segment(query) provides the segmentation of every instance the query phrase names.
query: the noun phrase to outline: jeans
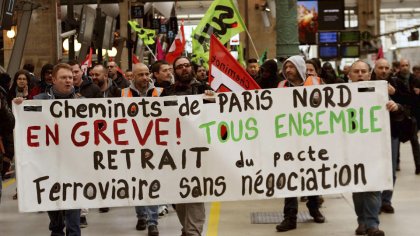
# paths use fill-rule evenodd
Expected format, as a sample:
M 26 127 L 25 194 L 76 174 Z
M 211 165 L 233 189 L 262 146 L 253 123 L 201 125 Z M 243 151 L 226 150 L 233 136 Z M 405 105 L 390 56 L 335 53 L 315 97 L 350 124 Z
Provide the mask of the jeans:
M 377 192 L 361 192 L 353 193 L 353 201 L 357 218 L 358 224 L 366 225 L 366 229 L 373 228 L 378 228 L 379 224 L 379 219 L 378 217 L 381 204 L 381 194 L 378 190 Z
M 185 203 L 181 204 L 176 204 L 176 212 L 179 220 L 182 226 L 182 235 L 194 236 L 198 236 L 202 235 L 203 227 L 206 217 L 205 212 L 205 208 L 204 203 Z
M 284 214 L 284 218 L 287 218 L 296 221 L 297 217 L 298 209 L 298 198 L 296 197 L 293 197 L 289 198 L 285 198 L 285 203 L 283 212 Z M 308 196 L 308 201 L 306 205 L 307 205 L 308 209 L 318 209 L 319 207 L 319 196 Z
M 149 226 L 152 225 L 158 225 L 158 205 L 152 205 L 148 206 L 136 206 L 135 208 L 136 214 L 138 219 L 146 219 Z
M 49 228 L 51 232 L 51 236 L 65 236 L 63 235 L 72 236 L 79 236 L 81 235 L 80 226 L 80 209 L 71 209 L 73 210 L 55 211 L 48 211 L 48 215 L 50 219 L 50 221 Z M 63 231 L 64 227 L 66 227 L 66 233 L 65 235 Z
M 392 167 L 393 179 L 393 183 L 395 186 L 396 178 L 396 171 L 398 155 L 399 145 L 400 147 L 400 142 L 398 137 L 391 137 L 391 143 L 392 163 Z M 384 190 L 382 193 L 382 203 L 389 204 L 391 205 L 391 202 L 393 194 L 393 190 Z

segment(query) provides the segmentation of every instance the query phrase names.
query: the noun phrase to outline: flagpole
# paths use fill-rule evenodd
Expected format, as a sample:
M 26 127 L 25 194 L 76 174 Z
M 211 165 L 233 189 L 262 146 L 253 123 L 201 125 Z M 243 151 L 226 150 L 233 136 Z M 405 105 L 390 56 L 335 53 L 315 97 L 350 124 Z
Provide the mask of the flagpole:
M 155 55 L 146 43 L 145 44 L 143 40 L 143 43 L 147 48 L 154 58 L 156 62 L 157 60 L 157 59 Z
M 246 32 L 247 32 L 247 34 L 250 40 L 254 50 L 257 57 L 258 59 L 259 57 L 259 56 L 253 41 L 251 36 L 247 28 L 248 27 L 244 27 Z

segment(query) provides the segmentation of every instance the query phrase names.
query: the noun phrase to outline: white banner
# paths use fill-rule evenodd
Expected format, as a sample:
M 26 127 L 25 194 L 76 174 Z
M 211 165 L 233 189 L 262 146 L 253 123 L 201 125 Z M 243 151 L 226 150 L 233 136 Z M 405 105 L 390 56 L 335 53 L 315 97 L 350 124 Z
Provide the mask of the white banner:
M 216 103 L 203 103 L 203 95 L 154 98 L 76 99 L 72 100 L 37 100 L 27 101 L 13 108 L 16 117 L 15 140 L 19 204 L 20 211 L 29 212 L 62 209 L 149 205 L 172 203 L 247 200 L 360 191 L 392 189 L 391 149 L 389 114 L 385 106 L 388 99 L 386 82 L 360 82 L 360 83 L 250 91 L 215 94 Z M 222 126 L 227 126 L 227 133 L 222 132 Z

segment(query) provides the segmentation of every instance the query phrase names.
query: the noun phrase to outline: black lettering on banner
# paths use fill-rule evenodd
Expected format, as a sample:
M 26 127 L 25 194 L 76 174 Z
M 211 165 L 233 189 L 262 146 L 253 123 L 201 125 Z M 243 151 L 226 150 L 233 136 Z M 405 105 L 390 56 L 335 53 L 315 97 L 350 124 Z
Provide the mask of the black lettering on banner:
M 153 180 L 150 185 L 151 187 L 149 189 L 149 198 L 154 199 L 158 198 L 159 196 L 159 194 L 154 195 L 154 193 L 157 193 L 160 189 L 161 185 L 159 181 L 157 180 Z
M 56 201 L 61 197 L 57 196 L 53 196 L 56 194 L 60 192 L 61 190 L 61 185 L 58 183 L 54 183 L 52 187 L 51 188 L 49 196 L 49 199 L 52 201 Z
M 129 197 L 129 187 L 127 181 L 123 179 L 119 179 L 117 182 L 118 184 L 122 184 L 123 186 L 118 189 L 117 192 L 117 197 L 120 199 L 124 199 Z
M 74 182 L 73 196 L 73 200 L 76 201 L 77 199 L 77 191 L 78 193 L 77 188 L 77 187 L 81 187 L 79 188 L 83 189 L 83 184 L 81 183 Z
M 42 200 L 41 197 L 41 193 L 44 192 L 45 192 L 45 188 L 41 188 L 40 186 L 40 182 L 45 180 L 49 179 L 49 176 L 44 176 L 39 178 L 38 178 L 33 181 L 36 185 L 37 199 L 38 204 L 41 204 Z
M 50 108 L 50 112 L 53 117 L 56 118 L 60 118 L 62 116 L 62 112 L 61 111 L 57 113 L 54 112 L 54 108 L 56 104 L 57 105 L 61 107 L 62 107 L 62 103 L 59 101 L 53 101 L 51 104 Z
M 83 189 L 83 196 L 87 199 L 92 200 L 96 198 L 97 191 L 96 187 L 93 183 L 89 182 L 86 184 L 85 185 Z M 91 189 L 91 191 L 88 190 Z M 91 193 L 93 194 L 88 194 Z
M 188 98 L 188 97 L 185 97 L 185 102 L 180 105 L 179 108 L 179 112 L 180 116 L 189 116 L 191 112 L 192 115 L 197 115 L 200 113 L 200 109 L 198 109 L 199 105 L 199 103 L 197 100 L 193 100 L 190 105 L 190 102 Z
M 205 196 L 220 196 L 224 194 L 226 190 L 226 183 L 224 182 L 225 176 L 219 176 L 215 179 L 211 177 L 202 177 L 202 179 L 196 176 L 192 176 L 190 180 L 184 176 L 180 181 L 179 186 L 185 192 L 179 192 L 181 198 L 186 198 L 190 196 L 194 198 Z
M 72 184 L 70 183 L 63 183 L 63 201 L 66 201 L 67 195 L 67 189 L 72 187 Z

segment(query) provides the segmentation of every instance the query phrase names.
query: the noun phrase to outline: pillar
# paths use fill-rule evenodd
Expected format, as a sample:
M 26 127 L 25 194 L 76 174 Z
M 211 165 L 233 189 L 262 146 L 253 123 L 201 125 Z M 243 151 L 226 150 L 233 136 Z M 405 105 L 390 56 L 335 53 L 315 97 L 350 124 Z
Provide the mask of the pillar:
M 297 18 L 297 4 L 296 0 L 276 0 L 276 13 L 277 17 L 276 22 L 277 25 L 276 30 L 277 39 L 276 44 L 276 56 L 278 59 L 300 54 L 299 47 L 298 31 Z

